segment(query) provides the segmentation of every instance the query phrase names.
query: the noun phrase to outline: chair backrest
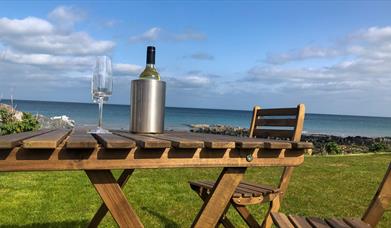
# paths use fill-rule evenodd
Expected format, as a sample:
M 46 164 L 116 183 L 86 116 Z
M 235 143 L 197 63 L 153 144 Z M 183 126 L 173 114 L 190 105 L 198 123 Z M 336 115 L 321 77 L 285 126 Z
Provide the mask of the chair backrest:
M 264 109 L 262 109 L 258 106 L 255 106 L 253 110 L 253 114 L 249 131 L 249 137 L 266 138 L 273 138 L 288 139 L 294 141 L 300 141 L 302 133 L 304 121 L 305 113 L 305 105 L 300 103 L 297 107 L 293 108 Z
M 391 163 L 390 163 L 387 170 L 385 175 L 375 195 L 365 213 L 363 217 L 362 218 L 363 221 L 369 224 L 373 227 L 377 225 L 385 211 L 390 205 L 391 201 Z

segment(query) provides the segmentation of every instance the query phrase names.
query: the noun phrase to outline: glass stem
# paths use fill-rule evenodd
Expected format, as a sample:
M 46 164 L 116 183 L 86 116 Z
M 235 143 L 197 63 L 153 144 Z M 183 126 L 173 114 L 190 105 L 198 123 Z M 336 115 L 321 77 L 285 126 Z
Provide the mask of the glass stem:
M 99 104 L 99 118 L 98 127 L 100 128 L 104 127 L 102 126 L 103 124 L 103 99 L 104 99 L 103 97 L 99 97 L 98 106 Z

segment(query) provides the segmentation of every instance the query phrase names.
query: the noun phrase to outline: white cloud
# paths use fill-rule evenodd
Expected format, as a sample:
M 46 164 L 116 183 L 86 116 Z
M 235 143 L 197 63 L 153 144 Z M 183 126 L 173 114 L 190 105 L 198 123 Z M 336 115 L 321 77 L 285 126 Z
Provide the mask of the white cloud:
M 52 33 L 54 29 L 53 25 L 49 22 L 45 20 L 34 17 L 29 17 L 22 19 L 11 19 L 3 17 L 4 18 L 0 18 L 0 38 L 5 36 L 10 37 L 14 37 L 22 35 L 22 36 L 31 35 L 41 35 L 48 34 Z
M 202 73 L 197 71 L 193 71 L 179 77 L 169 77 L 168 76 L 167 81 L 171 87 L 175 88 L 186 89 L 192 89 L 209 88 L 213 87 L 216 83 L 214 79 L 219 76 L 208 74 Z
M 132 36 L 129 39 L 130 42 L 134 42 L 149 41 L 153 41 L 157 40 L 160 36 L 162 31 L 162 29 L 157 27 L 153 27 L 143 33 L 144 34 Z
M 94 39 L 86 31 L 76 31 L 74 25 L 84 19 L 86 15 L 84 12 L 76 8 L 64 6 L 59 6 L 48 14 L 48 19 L 32 17 L 28 17 L 19 19 L 0 17 L 0 91 L 7 91 L 10 86 L 19 91 L 26 91 L 27 94 L 34 90 L 38 94 L 45 94 L 45 91 L 51 91 L 46 94 L 59 92 L 58 88 L 81 88 L 86 91 L 89 86 L 96 55 L 110 55 L 115 45 L 114 41 Z M 140 67 L 135 65 L 116 63 L 113 67 L 115 75 L 134 75 Z
M 158 27 L 152 27 L 143 33 L 139 35 L 134 35 L 129 38 L 129 42 L 140 42 L 161 40 L 170 41 L 182 41 L 193 40 L 198 41 L 207 39 L 206 35 L 203 34 L 192 30 L 188 30 L 182 33 L 172 33 Z
M 143 67 L 138 65 L 132 64 L 114 64 L 113 67 L 113 74 L 119 76 L 132 76 L 140 74 L 143 69 Z
M 77 8 L 69 6 L 58 6 L 48 14 L 48 16 L 49 20 L 56 24 L 58 29 L 62 31 L 67 31 L 72 30 L 75 23 L 82 20 L 85 16 L 85 12 Z
M 293 51 L 268 56 L 266 61 L 275 65 L 269 65 L 261 64 L 250 69 L 244 83 L 249 83 L 267 85 L 270 91 L 280 93 L 284 93 L 296 90 L 301 93 L 306 93 L 319 94 L 323 95 L 333 93 L 338 93 L 342 96 L 350 93 L 359 98 L 364 94 L 368 94 L 368 91 L 384 91 L 391 87 L 391 27 L 373 27 L 348 35 L 344 38 L 345 42 L 332 44 L 330 48 L 318 48 L 306 47 Z M 302 63 L 295 66 L 295 62 L 303 61 L 316 58 L 322 58 L 327 61 L 323 65 L 310 68 L 304 67 Z M 288 66 L 283 64 L 293 62 Z M 388 91 L 386 94 L 391 95 Z

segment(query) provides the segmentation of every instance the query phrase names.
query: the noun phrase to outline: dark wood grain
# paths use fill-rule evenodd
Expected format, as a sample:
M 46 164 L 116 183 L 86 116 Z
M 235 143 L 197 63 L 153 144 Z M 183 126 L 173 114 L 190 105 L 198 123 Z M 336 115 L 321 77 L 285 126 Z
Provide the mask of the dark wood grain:
M 136 143 L 134 140 L 117 135 L 113 134 L 96 134 L 95 136 L 98 141 L 106 148 L 113 149 L 123 149 L 132 148 L 136 147 Z
M 83 129 L 85 128 L 81 129 L 74 129 L 72 133 L 70 135 L 66 143 L 66 147 L 70 149 L 90 149 L 95 148 L 98 144 L 95 138 L 89 133 L 87 133 L 88 129 Z
M 172 146 L 178 148 L 185 148 L 183 149 L 190 148 L 204 148 L 204 142 L 201 140 L 193 139 L 189 138 L 179 137 L 172 135 L 165 133 L 167 134 L 147 134 L 144 136 L 171 141 Z
M 215 149 L 224 149 L 235 148 L 236 144 L 234 140 L 218 137 L 217 135 L 209 134 L 190 133 L 178 132 L 166 132 L 167 135 L 169 135 L 181 138 L 185 140 L 196 140 L 203 141 L 205 145 L 205 147 Z
M 295 120 L 297 119 L 265 119 L 261 118 L 256 120 L 256 125 L 259 126 L 271 126 L 278 127 L 276 126 L 285 127 L 292 127 L 296 126 L 297 121 Z
M 9 149 L 21 145 L 23 140 L 36 136 L 44 134 L 55 130 L 47 129 L 42 129 L 42 130 L 26 132 L 15 134 L 6 135 L 0 136 L 0 149 Z
M 56 129 L 58 130 L 48 132 L 48 133 L 43 134 L 24 140 L 23 141 L 23 146 L 24 148 L 33 149 L 55 149 L 67 136 L 70 132 L 72 130 L 64 129 Z
M 291 222 L 285 214 L 279 213 L 273 213 L 272 211 L 271 216 L 273 220 L 275 225 L 276 224 L 278 227 L 285 228 L 294 228 L 293 224 Z
M 343 219 L 330 218 L 329 219 L 325 219 L 325 220 L 331 227 L 336 228 L 349 228 L 351 227 L 342 220 Z
M 117 131 L 112 132 L 117 135 L 131 139 L 135 141 L 137 145 L 138 146 L 142 148 L 158 149 L 163 148 L 170 148 L 171 146 L 171 142 L 167 140 L 157 139 L 159 138 L 154 138 L 142 135 L 134 134 L 125 132 Z
M 297 113 L 297 108 L 277 108 L 273 109 L 261 109 L 257 110 L 257 115 L 260 116 L 295 116 Z
M 307 221 L 305 217 L 297 216 L 293 215 L 289 215 L 288 217 L 291 222 L 295 227 L 306 228 L 312 228 L 312 227 Z

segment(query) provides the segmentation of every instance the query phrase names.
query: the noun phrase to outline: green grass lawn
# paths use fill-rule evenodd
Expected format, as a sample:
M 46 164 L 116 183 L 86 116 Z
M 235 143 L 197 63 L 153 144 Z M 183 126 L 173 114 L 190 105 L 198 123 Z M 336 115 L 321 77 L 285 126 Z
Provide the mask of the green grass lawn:
M 327 216 L 342 216 L 361 217 L 375 192 L 382 178 L 391 159 L 391 154 L 376 155 L 306 157 L 304 164 L 296 168 L 286 197 L 280 209 L 284 212 L 304 215 Z M 0 227 L 85 227 L 101 203 L 100 199 L 84 173 L 76 172 L 34 172 L 0 173 Z M 189 227 L 201 206 L 202 202 L 194 192 L 189 188 L 187 181 L 193 179 L 216 179 L 221 169 L 167 169 L 165 170 L 136 170 L 125 189 L 126 194 L 135 209 L 146 227 Z M 254 168 L 247 171 L 245 179 L 260 183 L 276 184 L 278 180 L 280 168 Z M 239 227 L 245 226 L 234 210 L 230 208 L 229 217 Z M 391 227 L 391 213 L 386 213 L 378 227 Z M 112 227 L 116 224 L 108 213 L 103 222 L 102 227 Z M 250 208 L 261 218 L 265 207 L 256 207 Z M 120 171 L 114 173 L 119 176 Z

